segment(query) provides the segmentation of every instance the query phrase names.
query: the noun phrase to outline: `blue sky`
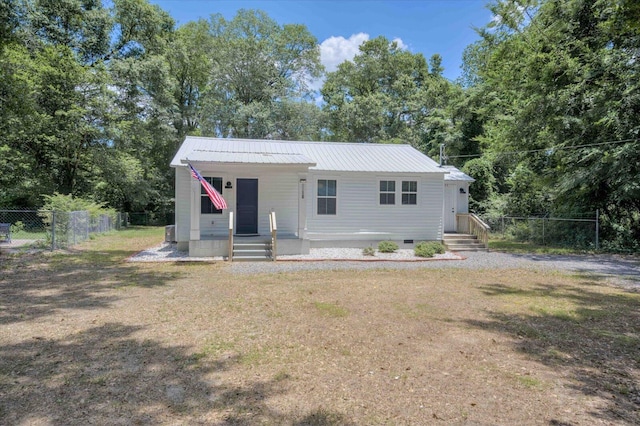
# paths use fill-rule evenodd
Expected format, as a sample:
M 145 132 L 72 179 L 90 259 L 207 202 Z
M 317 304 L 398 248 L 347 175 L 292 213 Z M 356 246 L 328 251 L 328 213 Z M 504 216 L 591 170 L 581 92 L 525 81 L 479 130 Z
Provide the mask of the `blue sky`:
M 485 7 L 487 0 L 377 0 L 259 0 L 255 1 L 213 0 L 149 0 L 169 13 L 179 25 L 200 18 L 208 19 L 211 14 L 220 13 L 227 19 L 233 18 L 239 9 L 261 9 L 280 24 L 304 24 L 321 44 L 321 59 L 328 71 L 333 71 L 337 64 L 357 53 L 357 46 L 364 41 L 381 35 L 398 42 L 413 53 L 422 53 L 427 59 L 437 52 L 443 57 L 444 76 L 453 80 L 459 76 L 464 47 L 479 39 L 473 27 L 482 27 L 492 20 L 491 12 Z

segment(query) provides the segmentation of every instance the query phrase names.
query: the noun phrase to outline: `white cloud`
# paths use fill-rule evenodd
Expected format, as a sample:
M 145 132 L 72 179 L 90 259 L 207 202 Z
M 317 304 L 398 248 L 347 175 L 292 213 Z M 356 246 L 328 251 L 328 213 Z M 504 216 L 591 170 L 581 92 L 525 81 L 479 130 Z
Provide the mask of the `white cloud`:
M 341 36 L 333 36 L 323 41 L 320 45 L 321 62 L 325 67 L 327 72 L 332 72 L 336 70 L 339 64 L 347 60 L 352 60 L 355 55 L 359 52 L 359 46 L 363 43 L 369 40 L 369 35 L 365 33 L 352 34 L 348 39 Z
M 402 39 L 398 38 L 394 38 L 392 41 L 392 42 L 396 42 L 399 49 L 402 50 L 407 50 L 408 48 L 408 46 L 404 43 Z
M 351 35 L 348 39 L 342 36 L 332 36 L 323 41 L 320 45 L 320 62 L 324 65 L 326 72 L 333 72 L 337 70 L 338 65 L 346 61 L 352 61 L 355 55 L 359 54 L 359 47 L 370 38 L 369 34 L 363 32 Z M 317 91 L 321 88 L 324 83 L 324 78 L 320 79 L 309 81 L 309 85 L 312 90 Z M 395 41 L 400 49 L 408 49 L 408 47 L 399 37 L 392 40 Z M 316 103 L 320 103 L 321 97 L 316 99 Z

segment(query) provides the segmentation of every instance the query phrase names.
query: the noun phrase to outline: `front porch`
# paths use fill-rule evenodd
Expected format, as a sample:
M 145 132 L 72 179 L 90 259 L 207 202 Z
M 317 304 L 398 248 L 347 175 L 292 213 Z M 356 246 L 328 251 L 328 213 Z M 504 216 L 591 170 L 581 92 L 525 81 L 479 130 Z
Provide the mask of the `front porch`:
M 200 240 L 190 240 L 187 247 L 177 247 L 182 250 L 188 250 L 191 257 L 215 257 L 219 256 L 229 258 L 229 235 L 201 235 Z M 284 255 L 308 254 L 310 246 L 309 240 L 300 239 L 296 235 L 290 234 L 277 234 L 277 255 Z M 249 244 L 272 243 L 271 235 L 254 235 L 250 236 L 234 235 L 232 245 Z

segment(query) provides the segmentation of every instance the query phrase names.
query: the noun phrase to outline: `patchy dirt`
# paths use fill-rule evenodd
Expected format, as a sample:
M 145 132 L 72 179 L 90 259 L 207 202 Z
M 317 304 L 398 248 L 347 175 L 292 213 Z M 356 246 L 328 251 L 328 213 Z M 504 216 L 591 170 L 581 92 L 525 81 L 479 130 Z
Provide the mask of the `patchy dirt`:
M 293 425 L 404 424 L 551 424 L 556 425 L 639 424 L 640 420 L 640 295 L 607 285 L 606 281 L 583 275 L 567 275 L 551 271 L 434 269 L 350 271 L 346 270 L 234 275 L 224 263 L 126 263 L 124 259 L 141 248 L 152 246 L 158 237 L 124 233 L 91 241 L 73 253 L 39 253 L 0 258 L 0 424 L 289 424 Z

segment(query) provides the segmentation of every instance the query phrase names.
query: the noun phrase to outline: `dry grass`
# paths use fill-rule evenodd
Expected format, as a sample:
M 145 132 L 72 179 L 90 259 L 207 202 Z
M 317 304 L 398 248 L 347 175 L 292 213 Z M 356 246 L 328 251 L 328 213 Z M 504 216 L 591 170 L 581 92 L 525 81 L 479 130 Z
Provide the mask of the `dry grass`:
M 640 295 L 609 286 L 590 277 L 530 271 L 406 270 L 307 272 L 291 274 L 232 275 L 225 264 L 129 264 L 121 259 L 162 239 L 161 231 L 133 231 L 95 239 L 72 253 L 47 253 L 0 259 L 0 424 L 293 424 L 297 425 L 364 424 L 632 424 L 640 422 Z

